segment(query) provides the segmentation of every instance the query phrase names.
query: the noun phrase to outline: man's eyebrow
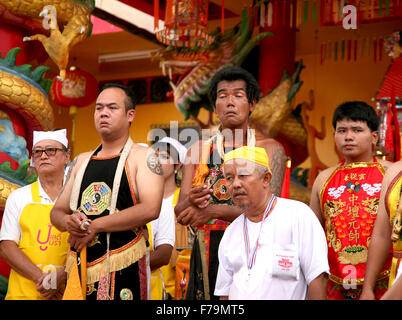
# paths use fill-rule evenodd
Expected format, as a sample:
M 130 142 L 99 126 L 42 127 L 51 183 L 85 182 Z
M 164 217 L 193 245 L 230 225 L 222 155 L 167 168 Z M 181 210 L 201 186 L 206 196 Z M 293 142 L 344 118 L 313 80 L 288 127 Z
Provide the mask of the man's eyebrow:
M 243 175 L 248 174 L 246 175 L 252 174 L 252 171 L 250 169 L 244 168 L 237 168 L 237 174 L 241 174 Z
M 114 102 L 106 103 L 106 104 L 99 102 L 97 102 L 96 105 L 105 106 L 103 105 L 109 106 L 113 105 L 117 105 L 119 103 Z
M 363 127 L 364 126 L 355 125 L 357 126 L 352 126 L 349 128 L 354 129 L 362 129 Z M 336 130 L 341 129 L 347 129 L 347 127 L 345 126 L 340 126 L 336 128 Z
M 246 92 L 245 88 L 235 88 L 231 91 L 242 91 Z M 223 89 L 220 89 L 217 91 L 218 93 L 227 91 L 229 90 L 225 88 L 221 88 Z
M 41 149 L 54 148 L 59 148 L 59 146 L 49 145 L 45 145 L 47 146 L 37 146 L 32 149 L 35 150 L 39 149 L 43 150 Z

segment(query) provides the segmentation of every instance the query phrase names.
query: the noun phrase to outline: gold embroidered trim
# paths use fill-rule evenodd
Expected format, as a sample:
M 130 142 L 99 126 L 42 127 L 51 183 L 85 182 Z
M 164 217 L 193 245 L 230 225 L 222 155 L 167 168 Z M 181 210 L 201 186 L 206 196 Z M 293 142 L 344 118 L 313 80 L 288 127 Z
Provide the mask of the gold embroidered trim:
M 140 240 L 131 246 L 124 250 L 110 255 L 110 266 L 109 273 L 113 272 L 118 271 L 127 267 L 134 263 L 140 259 L 145 255 L 146 251 L 146 246 L 145 239 L 142 237 Z M 104 259 L 99 262 L 93 266 L 87 267 L 87 284 L 91 284 L 97 282 L 101 277 L 106 276 L 108 271 L 107 264 L 107 259 Z
M 341 285 L 347 284 L 348 285 L 363 285 L 364 281 L 364 278 L 354 279 L 343 279 L 334 275 L 331 274 L 329 277 L 330 280 L 335 283 Z M 382 272 L 378 275 L 377 282 L 384 279 L 388 277 L 390 273 L 390 270 L 386 270 Z
M 113 272 L 118 271 L 127 267 L 136 262 L 143 257 L 146 253 L 146 243 L 144 237 L 141 237 L 138 241 L 131 246 L 122 251 L 110 254 L 110 268 L 109 272 Z M 100 261 L 94 265 L 87 267 L 87 285 L 97 282 L 101 277 L 106 276 L 107 272 L 107 259 L 104 258 Z M 66 269 L 65 269 L 68 274 L 71 270 L 74 262 L 76 258 L 76 253 L 70 250 L 67 255 L 66 262 Z
M 356 265 L 360 263 L 366 263 L 367 261 L 368 254 L 368 250 L 365 246 L 359 245 L 353 245 L 351 246 L 347 246 L 342 249 L 343 250 L 338 253 L 338 261 L 342 264 L 349 264 Z

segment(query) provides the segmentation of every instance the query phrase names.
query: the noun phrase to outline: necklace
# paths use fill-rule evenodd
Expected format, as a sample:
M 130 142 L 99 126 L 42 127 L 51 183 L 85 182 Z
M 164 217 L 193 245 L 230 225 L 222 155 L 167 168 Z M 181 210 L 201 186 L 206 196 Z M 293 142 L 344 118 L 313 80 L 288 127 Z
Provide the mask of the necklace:
M 216 134 L 216 145 L 218 153 L 223 160 L 224 157 L 224 137 L 219 129 Z M 255 147 L 256 140 L 255 135 L 255 130 L 248 127 L 247 128 L 247 146 L 254 147 Z
M 249 237 L 247 225 L 247 219 L 245 215 L 244 216 L 243 231 L 245 247 L 246 255 L 247 259 L 248 277 L 250 277 L 251 271 L 255 263 L 256 259 L 260 236 L 263 224 L 266 218 L 272 209 L 273 207 L 274 201 L 276 198 L 276 196 L 272 194 L 270 201 L 269 201 L 265 210 L 263 216 L 261 223 L 260 228 L 254 249 L 250 250 Z

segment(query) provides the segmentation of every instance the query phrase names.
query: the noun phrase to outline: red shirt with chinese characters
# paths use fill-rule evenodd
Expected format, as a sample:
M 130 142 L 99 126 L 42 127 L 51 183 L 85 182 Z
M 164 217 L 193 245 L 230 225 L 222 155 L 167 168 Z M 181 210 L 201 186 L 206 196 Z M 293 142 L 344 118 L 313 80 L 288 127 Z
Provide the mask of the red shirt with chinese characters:
M 323 185 L 320 195 L 320 203 L 325 221 L 325 230 L 328 247 L 328 257 L 330 268 L 330 279 L 337 284 L 354 284 L 359 285 L 363 284 L 367 260 L 369 244 L 377 213 L 382 182 L 385 170 L 375 159 L 374 162 L 359 162 L 346 165 L 342 163 L 334 171 Z M 391 254 L 379 276 L 379 280 L 388 276 Z

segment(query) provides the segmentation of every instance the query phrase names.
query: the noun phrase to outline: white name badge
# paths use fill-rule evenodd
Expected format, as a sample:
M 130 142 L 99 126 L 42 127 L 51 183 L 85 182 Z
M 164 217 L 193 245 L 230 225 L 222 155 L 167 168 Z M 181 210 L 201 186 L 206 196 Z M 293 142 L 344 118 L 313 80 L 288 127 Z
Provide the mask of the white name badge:
M 273 265 L 272 276 L 275 277 L 292 280 L 299 280 L 299 261 L 298 257 L 297 252 L 294 248 L 294 246 L 290 246 L 286 248 L 277 247 L 274 249 L 273 256 Z

